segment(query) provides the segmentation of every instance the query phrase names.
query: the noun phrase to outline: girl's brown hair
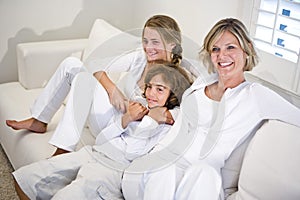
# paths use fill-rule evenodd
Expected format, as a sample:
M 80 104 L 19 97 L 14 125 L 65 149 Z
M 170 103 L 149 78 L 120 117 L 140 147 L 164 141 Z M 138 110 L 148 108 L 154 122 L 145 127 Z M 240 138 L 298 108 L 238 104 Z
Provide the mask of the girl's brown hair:
M 147 86 L 153 77 L 157 75 L 161 75 L 164 82 L 168 84 L 170 87 L 170 91 L 171 89 L 170 95 L 166 102 L 165 106 L 169 109 L 173 109 L 175 107 L 180 105 L 184 91 L 189 87 L 190 87 L 191 83 L 192 83 L 184 69 L 175 65 L 171 63 L 167 63 L 163 64 L 159 63 L 155 63 L 149 70 L 147 73 L 144 81 L 145 85 L 144 91 L 142 95 L 145 97 L 145 93 L 147 88 Z

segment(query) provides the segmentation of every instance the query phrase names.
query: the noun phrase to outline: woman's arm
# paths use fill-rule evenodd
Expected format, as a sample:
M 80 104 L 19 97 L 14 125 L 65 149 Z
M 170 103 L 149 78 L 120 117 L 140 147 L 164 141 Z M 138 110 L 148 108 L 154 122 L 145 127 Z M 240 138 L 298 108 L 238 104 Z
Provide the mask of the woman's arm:
M 274 119 L 283 121 L 300 127 L 300 108 L 298 108 L 294 105 L 289 102 L 281 96 L 272 90 L 261 85 L 257 84 L 256 84 L 252 87 L 255 87 L 255 91 L 256 101 L 258 105 L 260 114 L 264 119 Z
M 119 110 L 123 113 L 126 111 L 126 104 L 127 100 L 123 93 L 122 93 L 114 83 L 113 80 L 112 82 L 106 73 L 107 72 L 101 71 L 99 71 L 94 73 L 95 78 L 99 81 L 100 84 L 104 87 L 108 94 L 110 101 L 110 102 L 115 108 Z

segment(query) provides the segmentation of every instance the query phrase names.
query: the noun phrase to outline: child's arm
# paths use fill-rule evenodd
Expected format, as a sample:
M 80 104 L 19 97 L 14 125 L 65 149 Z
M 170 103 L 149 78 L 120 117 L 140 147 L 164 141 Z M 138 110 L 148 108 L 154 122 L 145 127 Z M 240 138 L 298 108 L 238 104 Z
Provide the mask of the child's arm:
M 149 110 L 148 116 L 149 116 L 156 121 L 157 121 L 158 124 L 168 124 L 172 125 L 174 122 L 173 116 L 172 115 L 170 111 L 165 107 L 156 107 Z
M 134 121 L 138 121 L 140 120 L 149 112 L 148 109 L 139 103 L 137 102 L 129 102 L 129 104 L 126 112 L 122 117 L 122 127 L 125 129 L 128 125 L 130 122 Z

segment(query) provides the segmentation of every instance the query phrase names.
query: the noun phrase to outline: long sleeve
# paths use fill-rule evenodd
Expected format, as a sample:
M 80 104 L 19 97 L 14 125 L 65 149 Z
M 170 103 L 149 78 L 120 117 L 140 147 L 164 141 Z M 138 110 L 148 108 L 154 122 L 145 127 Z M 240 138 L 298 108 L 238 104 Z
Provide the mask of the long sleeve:
M 126 149 L 126 153 L 125 155 L 128 160 L 132 160 L 136 158 L 146 154 L 150 152 L 153 148 L 168 132 L 171 126 L 172 125 L 163 124 L 159 124 L 149 116 L 145 116 L 142 121 L 138 125 L 135 130 L 133 130 L 129 133 L 130 135 L 125 140 L 127 145 Z
M 108 73 L 116 72 L 117 73 L 130 71 L 136 67 L 138 67 L 141 65 L 138 63 L 145 63 L 144 60 L 146 59 L 141 50 L 137 50 L 130 53 L 121 55 L 120 56 L 116 56 L 104 58 L 96 58 L 92 60 L 86 61 L 85 65 L 89 70 L 89 71 L 93 73 L 99 71 L 104 71 Z
M 257 84 L 253 84 L 253 86 L 255 90 L 255 95 L 260 114 L 263 119 L 274 119 L 286 122 L 300 127 L 300 109 L 295 106 L 275 92 L 263 86 Z
M 108 141 L 116 137 L 118 137 L 123 133 L 125 132 L 125 129 L 122 128 L 121 121 L 121 115 L 118 115 L 118 116 L 111 119 L 110 124 L 105 128 L 97 135 L 95 144 L 98 145 L 100 145 L 107 142 Z

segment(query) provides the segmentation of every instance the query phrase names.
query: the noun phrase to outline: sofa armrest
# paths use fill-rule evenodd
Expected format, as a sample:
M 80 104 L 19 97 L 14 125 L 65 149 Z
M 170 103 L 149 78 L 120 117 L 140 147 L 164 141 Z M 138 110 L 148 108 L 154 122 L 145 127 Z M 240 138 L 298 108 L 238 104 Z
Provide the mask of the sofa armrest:
M 287 123 L 275 120 L 269 120 L 257 131 L 254 137 L 251 141 L 246 151 L 240 174 L 239 183 L 239 190 L 231 199 L 270 199 L 274 200 L 279 199 L 299 199 L 300 195 L 300 172 L 299 174 L 300 159 L 299 155 L 300 149 L 300 128 Z
M 44 86 L 55 71 L 58 66 L 63 59 L 69 56 L 73 53 L 83 51 L 87 43 L 87 39 L 75 39 L 73 40 L 47 41 L 41 42 L 22 43 L 17 45 L 17 54 L 18 74 L 18 78 L 23 87 L 27 89 L 32 89 L 42 87 Z

